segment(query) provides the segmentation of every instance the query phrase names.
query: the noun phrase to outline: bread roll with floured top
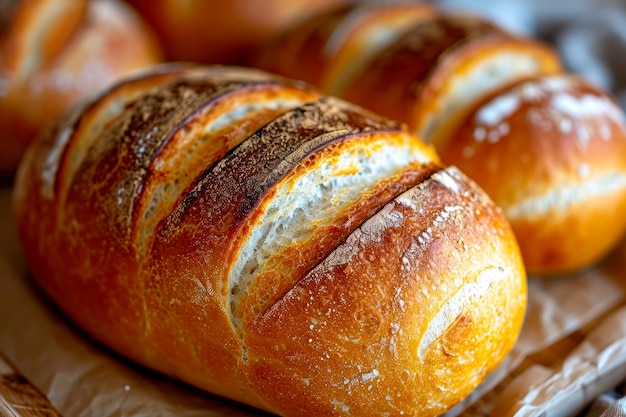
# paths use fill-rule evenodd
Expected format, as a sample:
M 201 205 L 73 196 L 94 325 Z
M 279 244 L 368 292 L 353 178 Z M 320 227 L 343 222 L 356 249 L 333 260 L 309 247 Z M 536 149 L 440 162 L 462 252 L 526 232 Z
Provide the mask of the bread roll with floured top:
M 521 328 L 526 303 L 526 282 L 519 249 L 507 220 L 484 192 L 458 170 L 442 166 L 433 151 L 398 124 L 337 99 L 325 97 L 305 85 L 250 69 L 217 67 L 188 69 L 165 67 L 124 82 L 68 113 L 30 148 L 18 172 L 14 203 L 23 250 L 36 279 L 68 316 L 99 341 L 135 361 L 213 393 L 282 415 L 439 415 L 465 397 L 511 349 Z
M 504 88 L 478 103 L 450 137 L 435 144 L 445 162 L 455 164 L 481 185 L 502 209 L 515 230 L 528 271 L 544 273 L 567 272 L 595 263 L 617 244 L 626 229 L 626 136 L 626 126 L 623 111 L 609 95 L 579 78 L 567 74 L 549 77 L 536 77 L 520 81 Z
M 18 0 L 6 14 L 4 27 L 0 27 L 0 174 L 11 175 L 17 167 L 20 158 L 28 144 L 44 126 L 51 122 L 70 105 L 81 98 L 109 85 L 119 78 L 160 62 L 161 54 L 155 39 L 147 27 L 127 5 L 117 0 Z

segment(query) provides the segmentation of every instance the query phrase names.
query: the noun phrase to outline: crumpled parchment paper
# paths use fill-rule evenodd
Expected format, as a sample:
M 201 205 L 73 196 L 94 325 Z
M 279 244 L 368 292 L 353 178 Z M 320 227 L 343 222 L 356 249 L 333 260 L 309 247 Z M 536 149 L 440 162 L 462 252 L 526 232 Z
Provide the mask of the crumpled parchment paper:
M 610 405 L 608 409 L 601 414 L 601 417 L 626 417 L 626 398 L 621 398 L 623 399 L 618 400 Z M 589 416 L 592 417 L 594 416 Z

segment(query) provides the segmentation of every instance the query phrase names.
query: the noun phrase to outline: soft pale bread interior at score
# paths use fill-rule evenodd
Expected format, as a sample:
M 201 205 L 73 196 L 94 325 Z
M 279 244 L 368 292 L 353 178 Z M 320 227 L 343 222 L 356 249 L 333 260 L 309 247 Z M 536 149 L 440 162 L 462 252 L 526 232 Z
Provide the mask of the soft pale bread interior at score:
M 231 313 L 234 327 L 240 329 L 242 324 L 238 307 L 257 275 L 262 273 L 266 263 L 273 255 L 281 252 L 289 246 L 301 244 L 312 238 L 313 234 L 342 220 L 350 208 L 387 178 L 398 176 L 401 171 L 416 163 L 427 164 L 432 161 L 433 155 L 430 150 L 416 147 L 411 139 L 403 135 L 389 136 L 383 142 L 372 138 L 366 146 L 360 141 L 346 141 L 339 146 L 343 149 L 328 149 L 330 155 L 319 158 L 305 173 L 300 171 L 286 178 L 276 186 L 276 196 L 269 202 L 257 220 L 246 243 L 239 251 L 238 257 L 230 271 L 228 282 Z M 260 306 L 256 306 L 256 315 L 261 311 Z

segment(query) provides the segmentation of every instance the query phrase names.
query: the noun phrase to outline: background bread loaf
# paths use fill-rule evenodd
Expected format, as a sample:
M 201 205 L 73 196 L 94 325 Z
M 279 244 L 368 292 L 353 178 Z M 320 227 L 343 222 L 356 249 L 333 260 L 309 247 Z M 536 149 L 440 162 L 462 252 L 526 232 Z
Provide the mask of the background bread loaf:
M 241 64 L 245 57 L 264 43 L 275 38 L 279 33 L 313 15 L 335 8 L 347 2 L 346 0 L 266 0 L 261 2 L 254 0 L 232 0 L 228 1 L 210 0 L 127 0 L 145 19 L 155 31 L 162 45 L 168 60 L 198 62 L 208 64 Z
M 301 83 L 249 69 L 224 67 L 194 68 L 166 66 L 118 84 L 67 113 L 29 148 L 17 176 L 14 203 L 23 250 L 37 281 L 68 316 L 99 341 L 135 361 L 216 394 L 282 415 L 439 415 L 465 397 L 511 349 L 521 328 L 526 302 L 525 274 L 516 240 L 506 219 L 484 192 L 456 169 L 442 167 L 433 151 L 398 124 L 340 100 L 323 96 Z
M 9 10 L 5 10 L 0 27 L 0 147 L 0 175 L 7 176 L 13 174 L 27 145 L 41 129 L 55 118 L 71 104 L 84 96 L 107 86 L 118 78 L 157 63 L 161 58 L 160 49 L 150 31 L 127 5 L 117 0 L 77 0 L 73 1 L 57 0 L 19 0 Z
M 515 36 L 490 21 L 469 14 L 457 15 L 444 13 L 431 6 L 417 3 L 355 5 L 311 18 L 309 22 L 293 27 L 255 57 L 253 64 L 270 71 L 309 82 L 336 96 L 344 97 L 382 114 L 407 123 L 426 141 L 436 137 L 464 113 L 468 105 L 503 84 L 532 74 L 549 74 L 561 71 L 561 64 L 557 54 L 548 46 L 530 39 Z
M 564 73 L 557 52 L 545 44 L 506 31 L 497 25 L 476 16 L 444 12 L 419 4 L 404 5 L 356 6 L 315 18 L 286 32 L 255 59 L 254 64 L 283 75 L 308 81 L 331 93 L 407 124 L 421 138 L 435 146 L 446 164 L 456 164 L 489 193 L 496 203 L 503 206 L 518 236 L 527 270 L 533 273 L 558 273 L 571 271 L 596 263 L 618 243 L 626 227 L 620 215 L 626 195 L 622 178 L 626 173 L 623 113 L 608 94 L 582 82 L 553 77 Z M 486 137 L 475 153 L 469 141 L 472 117 L 485 112 L 488 99 L 510 105 L 511 91 L 556 83 L 568 85 L 558 94 L 541 90 L 546 99 L 538 100 L 534 108 L 507 109 L 503 112 L 517 114 L 513 123 L 501 123 L 496 146 Z M 565 132 L 556 125 L 546 129 L 538 128 L 531 116 L 539 113 L 558 116 L 575 129 Z M 526 206 L 531 200 L 543 204 L 542 209 L 517 215 L 512 208 Z M 388 18 L 394 11 L 406 17 L 401 25 Z M 569 96 L 565 114 L 554 102 Z M 323 56 L 310 65 L 304 53 L 314 57 Z

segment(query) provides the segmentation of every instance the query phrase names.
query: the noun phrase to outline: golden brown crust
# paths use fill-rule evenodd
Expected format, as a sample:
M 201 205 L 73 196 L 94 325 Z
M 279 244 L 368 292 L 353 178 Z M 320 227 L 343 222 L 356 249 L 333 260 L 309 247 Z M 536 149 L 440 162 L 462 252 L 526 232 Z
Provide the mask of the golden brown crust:
M 574 76 L 533 77 L 503 88 L 477 103 L 447 144 L 439 148 L 445 162 L 457 165 L 469 176 L 478 182 L 504 211 L 517 234 L 527 267 L 534 272 L 562 272 L 579 268 L 597 261 L 617 242 L 626 227 L 626 219 L 620 214 L 626 203 L 626 130 L 622 111 L 607 94 L 575 77 Z
M 515 80 L 535 74 L 552 74 L 562 70 L 560 59 L 554 49 L 538 41 L 513 35 L 490 21 L 466 14 L 453 15 L 424 4 L 380 4 L 350 8 L 317 17 L 287 32 L 281 39 L 270 46 L 255 64 L 263 68 L 295 78 L 300 78 L 319 86 L 326 92 L 346 99 L 383 115 L 408 124 L 421 138 L 437 146 L 442 137 L 446 137 L 473 103 L 489 92 Z
M 517 276 L 522 263 L 511 264 L 509 255 L 517 249 L 506 221 L 476 187 L 456 170 L 446 170 L 438 173 L 392 201 L 362 226 L 273 306 L 245 327 L 244 338 L 252 381 L 283 415 L 370 415 L 374 414 L 435 416 L 443 412 L 465 395 L 513 344 L 506 335 L 517 333 L 521 325 L 525 302 L 525 281 Z M 489 312 L 482 314 L 487 305 Z
M 403 2 L 393 3 L 387 4 L 366 4 L 356 8 L 347 16 L 343 19 L 342 24 L 337 26 L 331 38 L 326 42 L 324 50 L 326 54 L 331 57 L 323 73 L 324 77 L 321 86 L 323 90 L 335 95 L 339 94 L 344 90 L 347 83 L 366 66 L 368 62 L 393 43 L 412 27 L 425 20 L 433 18 L 437 13 L 435 7 L 426 3 Z
M 352 415 L 366 415 L 389 404 L 384 395 L 369 396 L 365 383 L 386 383 L 380 393 L 405 385 L 402 399 L 391 399 L 393 408 L 415 412 L 426 403 L 423 416 L 448 408 L 469 392 L 510 349 L 518 333 L 525 307 L 525 278 L 517 245 L 508 225 L 490 199 L 454 169 L 442 170 L 434 153 L 400 125 L 334 98 L 322 97 L 304 85 L 250 69 L 169 67 L 119 85 L 65 117 L 30 149 L 18 173 L 14 205 L 24 252 L 36 278 L 66 314 L 96 339 L 130 359 L 211 392 L 274 412 L 305 415 L 334 412 L 331 401 L 348 401 L 346 388 L 354 388 Z M 355 149 L 401 158 L 396 173 L 367 186 L 358 183 L 350 204 L 329 213 L 330 219 L 314 218 L 326 226 L 276 252 L 264 270 L 275 277 L 262 276 L 249 285 L 250 299 L 240 302 L 246 313 L 240 326 L 233 317 L 230 287 L 235 262 L 280 191 L 298 179 L 337 164 Z M 324 324 L 329 331 L 304 358 L 286 356 L 281 344 L 304 337 L 298 328 L 319 329 L 306 315 L 314 313 L 294 296 L 305 290 L 321 294 L 312 300 L 320 306 L 342 313 Z M 323 377 L 305 387 L 283 369 L 290 368 L 301 375 L 307 368 L 324 375 L 328 357 L 337 358 L 335 378 L 352 378 L 346 386 L 321 388 Z M 266 122 L 266 111 L 234 113 L 228 103 L 262 102 L 268 110 L 278 98 L 301 103 L 278 108 Z M 154 207 L 154 218 L 144 216 L 161 183 L 178 184 L 176 195 Z M 442 382 L 441 372 L 452 372 L 456 376 L 438 405 L 423 402 Z M 235 140 L 228 127 L 241 121 L 263 125 L 251 135 L 245 128 Z M 199 132 L 209 134 L 198 157 L 180 157 L 202 137 Z M 277 387 L 284 381 L 294 382 L 290 403 L 284 403 Z M 293 321 L 304 320 L 293 327 L 275 327 L 284 320 Z M 211 135 L 209 127 L 222 119 L 226 123 Z M 476 368 L 458 359 L 476 357 Z M 392 152 L 407 152 L 415 156 L 406 160 Z M 372 169 L 373 162 L 366 158 L 359 162 Z M 342 284 L 331 290 L 330 279 Z M 375 354 L 381 360 L 370 370 Z M 279 285 L 268 289 L 276 277 Z
M 473 48 L 479 48 L 478 44 L 508 37 L 508 35 L 496 26 L 484 20 L 469 18 L 454 18 L 447 16 L 436 16 L 438 17 L 419 22 L 407 33 L 374 60 L 358 74 L 340 95 L 351 101 L 359 103 L 381 114 L 392 114 L 395 119 L 413 123 L 413 110 L 423 104 L 421 95 L 428 84 L 429 74 L 434 73 L 444 54 L 450 54 L 451 48 L 461 49 L 472 41 Z M 374 96 L 373 91 L 381 93 Z
M 359 226 L 372 216 L 383 206 L 398 195 L 427 178 L 441 167 L 433 162 L 431 165 L 415 164 L 408 166 L 406 170 L 391 178 L 382 181 L 371 191 L 363 194 L 347 212 L 343 213 L 328 226 L 317 228 L 310 238 L 303 242 L 295 243 L 276 253 L 267 261 L 263 271 L 256 275 L 254 283 L 247 289 L 248 293 L 241 302 L 241 306 L 244 322 L 251 321 L 269 306 L 282 297 L 295 283 L 298 278 L 304 275 L 314 267 L 321 262 Z
M 334 57 L 326 51 L 325 46 L 336 28 L 353 8 L 353 6 L 344 6 L 328 12 L 311 18 L 289 29 L 271 43 L 271 47 L 263 48 L 253 59 L 254 65 L 267 71 L 288 77 L 302 80 L 321 88 L 326 68 Z
M 434 8 L 430 5 L 411 3 L 393 3 L 391 4 L 350 4 L 313 17 L 292 27 L 253 58 L 253 64 L 269 71 L 289 77 L 303 80 L 319 87 L 330 94 L 337 94 L 341 85 L 346 82 L 345 77 L 358 69 L 350 66 L 366 63 L 357 62 L 365 55 L 376 54 L 385 45 L 392 42 L 394 38 L 400 37 L 403 31 L 420 20 L 434 15 Z

